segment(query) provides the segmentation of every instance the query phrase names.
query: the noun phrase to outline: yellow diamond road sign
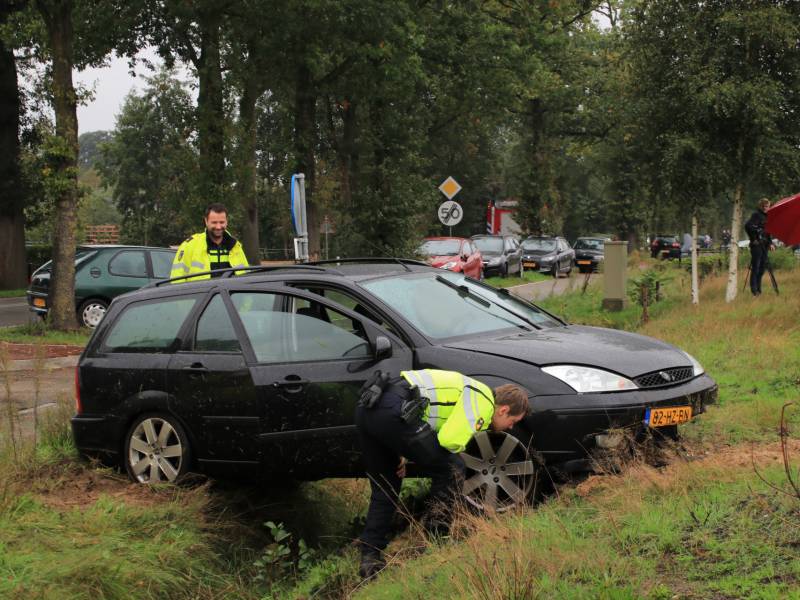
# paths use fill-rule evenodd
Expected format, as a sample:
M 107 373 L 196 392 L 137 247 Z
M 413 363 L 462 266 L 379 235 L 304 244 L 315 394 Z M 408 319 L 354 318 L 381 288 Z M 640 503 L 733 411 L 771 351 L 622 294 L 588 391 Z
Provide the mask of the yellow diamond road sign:
M 462 188 L 452 177 L 448 177 L 439 187 L 439 189 L 449 200 L 453 198 Z

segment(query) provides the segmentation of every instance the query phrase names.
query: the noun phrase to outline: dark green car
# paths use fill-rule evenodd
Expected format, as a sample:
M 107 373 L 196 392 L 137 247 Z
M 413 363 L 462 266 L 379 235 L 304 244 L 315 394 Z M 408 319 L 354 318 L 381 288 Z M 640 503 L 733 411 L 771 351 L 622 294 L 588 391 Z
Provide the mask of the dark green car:
M 166 248 L 116 245 L 86 245 L 77 247 L 75 261 L 75 299 L 79 324 L 93 329 L 102 319 L 113 298 L 124 293 L 138 289 L 156 280 L 168 278 L 176 250 Z M 45 318 L 49 309 L 49 286 L 52 261 L 48 261 L 33 273 L 27 295 L 30 310 Z

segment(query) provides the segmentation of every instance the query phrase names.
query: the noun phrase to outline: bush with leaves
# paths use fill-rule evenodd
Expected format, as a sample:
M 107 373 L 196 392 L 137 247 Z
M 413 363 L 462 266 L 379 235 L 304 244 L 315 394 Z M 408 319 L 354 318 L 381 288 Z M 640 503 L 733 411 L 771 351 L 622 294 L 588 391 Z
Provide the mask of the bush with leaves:
M 305 541 L 301 538 L 295 546 L 292 542 L 292 534 L 285 528 L 284 524 L 267 521 L 264 525 L 268 528 L 270 537 L 272 541 L 265 547 L 260 556 L 252 565 L 259 570 L 254 579 L 272 585 L 282 582 L 291 577 L 295 578 L 299 575 L 308 571 L 313 567 L 316 556 L 316 551 L 308 547 Z
M 632 302 L 640 306 L 645 306 L 645 297 L 647 305 L 652 305 L 660 299 L 660 290 L 664 283 L 670 279 L 665 275 L 663 269 L 657 269 L 653 268 L 643 272 L 640 276 L 629 280 L 627 286 L 627 293 Z

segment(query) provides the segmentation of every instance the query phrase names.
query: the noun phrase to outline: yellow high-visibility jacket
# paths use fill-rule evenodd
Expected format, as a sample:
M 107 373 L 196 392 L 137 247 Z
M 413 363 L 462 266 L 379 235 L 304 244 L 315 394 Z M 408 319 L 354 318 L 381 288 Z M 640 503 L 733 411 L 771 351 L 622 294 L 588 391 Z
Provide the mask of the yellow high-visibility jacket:
M 489 387 L 474 379 L 456 372 L 430 369 L 411 371 L 404 371 L 399 374 L 411 385 L 419 388 L 421 396 L 429 399 L 429 404 L 425 411 L 425 419 L 437 433 L 438 443 L 452 453 L 462 452 L 476 432 L 487 430 L 491 423 L 495 408 L 493 393 Z
M 220 249 L 209 252 L 208 247 L 208 237 L 207 232 L 197 233 L 185 240 L 179 247 L 172 265 L 170 278 L 178 277 L 212 270 L 212 264 L 228 262 L 231 267 L 245 267 L 249 265 L 241 243 L 226 231 L 224 234 Z M 207 279 L 211 276 L 207 274 L 182 280 L 178 282 L 196 280 Z

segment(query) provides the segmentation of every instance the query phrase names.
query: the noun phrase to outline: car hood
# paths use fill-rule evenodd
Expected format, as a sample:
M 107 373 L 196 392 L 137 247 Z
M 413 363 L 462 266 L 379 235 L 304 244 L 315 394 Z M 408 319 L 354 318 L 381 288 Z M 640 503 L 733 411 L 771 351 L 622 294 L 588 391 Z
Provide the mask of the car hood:
M 543 257 L 548 257 L 556 255 L 555 251 L 528 250 L 527 250 L 523 251 L 524 256 Z
M 575 254 L 578 256 L 602 256 L 605 252 L 602 250 L 579 249 L 575 249 Z
M 671 368 L 691 365 L 686 354 L 674 346 L 656 339 L 641 335 L 612 329 L 574 325 L 570 325 L 492 338 L 480 337 L 445 343 L 446 347 L 512 358 L 538 366 L 557 364 L 575 364 L 596 367 L 618 373 L 629 378 L 634 378 L 646 373 Z
M 426 259 L 428 263 L 435 267 L 440 267 L 448 262 L 454 262 L 458 263 L 461 262 L 460 257 L 456 255 L 440 255 L 436 256 L 430 256 Z

